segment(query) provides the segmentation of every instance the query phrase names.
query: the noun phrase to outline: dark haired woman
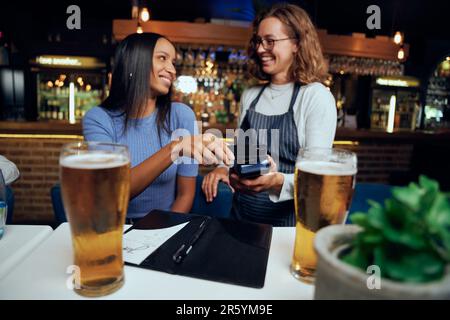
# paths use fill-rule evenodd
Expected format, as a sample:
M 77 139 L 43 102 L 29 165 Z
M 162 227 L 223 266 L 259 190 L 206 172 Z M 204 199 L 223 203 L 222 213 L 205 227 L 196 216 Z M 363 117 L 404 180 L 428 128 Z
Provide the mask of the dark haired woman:
M 83 120 L 83 133 L 86 140 L 118 143 L 128 145 L 131 159 L 131 197 L 127 217 L 132 219 L 141 218 L 153 209 L 168 210 L 185 213 L 190 211 L 195 194 L 195 187 L 198 165 L 193 162 L 194 157 L 198 162 L 216 163 L 232 161 L 233 156 L 226 146 L 219 140 L 210 135 L 198 135 L 194 112 L 187 106 L 180 103 L 171 103 L 171 86 L 176 77 L 174 63 L 176 56 L 176 49 L 169 40 L 159 34 L 151 33 L 131 34 L 120 43 L 116 51 L 110 94 L 100 107 L 95 107 L 88 111 Z
M 310 147 L 332 147 L 336 128 L 336 113 L 335 100 L 327 88 L 321 84 L 327 74 L 326 64 L 321 49 L 316 30 L 306 12 L 297 6 L 288 4 L 277 4 L 268 10 L 260 14 L 253 23 L 253 36 L 249 47 L 250 71 L 257 79 L 269 81 L 264 85 L 251 88 L 244 92 L 241 99 L 240 128 L 245 129 L 267 130 L 267 141 L 280 144 L 277 149 L 272 145 L 267 146 L 268 151 L 276 150 L 277 154 L 272 154 L 272 158 L 279 159 L 276 170 L 255 179 L 241 179 L 235 174 L 229 175 L 227 167 L 218 167 L 204 179 L 202 187 L 208 201 L 212 201 L 216 195 L 218 182 L 223 181 L 235 189 L 233 209 L 238 219 L 271 224 L 277 226 L 295 226 L 295 220 L 293 194 L 295 162 L 299 148 Z M 279 133 L 278 139 L 270 136 L 272 129 L 277 129 Z

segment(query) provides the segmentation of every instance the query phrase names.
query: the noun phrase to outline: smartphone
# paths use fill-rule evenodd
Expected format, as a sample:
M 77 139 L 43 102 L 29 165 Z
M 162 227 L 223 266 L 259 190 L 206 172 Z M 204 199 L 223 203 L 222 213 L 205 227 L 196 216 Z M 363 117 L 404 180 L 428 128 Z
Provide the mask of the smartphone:
M 250 150 L 250 146 L 247 142 L 244 149 L 246 154 L 242 155 L 238 155 L 236 144 L 234 148 L 235 163 L 232 169 L 239 177 L 244 178 L 250 179 L 259 177 L 261 175 L 268 173 L 270 169 L 270 163 L 267 154 L 267 149 L 265 145 L 260 145 Z
M 256 178 L 260 176 L 269 172 L 270 168 L 270 163 L 268 159 L 264 160 L 255 164 L 237 164 L 233 167 L 233 171 L 236 172 L 239 177 L 249 179 Z

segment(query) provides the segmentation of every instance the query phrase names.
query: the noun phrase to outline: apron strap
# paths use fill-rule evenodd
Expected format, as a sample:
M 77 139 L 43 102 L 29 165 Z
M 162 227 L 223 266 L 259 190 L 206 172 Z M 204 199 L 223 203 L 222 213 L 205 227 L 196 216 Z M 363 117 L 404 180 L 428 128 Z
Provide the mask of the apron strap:
M 301 85 L 300 83 L 296 82 L 294 86 L 293 92 L 290 103 L 289 107 L 289 111 L 287 112 L 293 113 L 293 108 L 299 92 Z
M 297 82 L 294 85 L 293 93 L 291 99 L 289 107 L 289 112 L 292 112 L 293 110 L 294 105 L 300 89 L 301 88 L 301 84 Z M 262 94 L 269 84 L 270 83 L 266 83 L 261 89 L 257 96 L 251 103 L 249 107 L 249 110 L 254 110 Z
M 265 83 L 267 84 L 264 84 L 257 96 L 251 103 L 249 107 L 249 110 L 255 110 L 256 105 L 258 102 L 263 92 L 269 84 L 270 83 Z

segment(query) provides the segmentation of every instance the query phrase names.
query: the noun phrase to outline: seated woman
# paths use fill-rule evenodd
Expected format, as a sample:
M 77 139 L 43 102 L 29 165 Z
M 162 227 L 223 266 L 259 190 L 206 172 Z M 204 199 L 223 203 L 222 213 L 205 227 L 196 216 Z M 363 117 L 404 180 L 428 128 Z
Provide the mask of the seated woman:
M 121 42 L 116 51 L 110 94 L 101 106 L 93 108 L 87 112 L 83 120 L 83 133 L 86 140 L 116 143 L 128 146 L 131 159 L 131 179 L 130 202 L 127 216 L 129 223 L 134 223 L 132 219 L 141 218 L 154 209 L 168 210 L 185 213 L 190 211 L 195 195 L 195 185 L 199 162 L 217 163 L 222 162 L 229 163 L 233 160 L 233 156 L 224 143 L 210 135 L 198 135 L 195 116 L 192 110 L 184 104 L 171 102 L 171 86 L 176 77 L 176 71 L 174 65 L 176 50 L 173 44 L 163 36 L 153 33 L 131 34 Z

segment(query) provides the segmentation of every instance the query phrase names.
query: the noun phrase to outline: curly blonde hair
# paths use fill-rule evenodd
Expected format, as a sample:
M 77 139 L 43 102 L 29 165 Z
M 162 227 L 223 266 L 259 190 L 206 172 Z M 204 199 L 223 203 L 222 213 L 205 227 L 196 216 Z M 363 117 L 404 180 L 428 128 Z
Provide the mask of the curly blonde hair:
M 253 22 L 253 32 L 248 49 L 249 63 L 249 70 L 250 74 L 260 80 L 270 80 L 270 75 L 263 72 L 257 53 L 257 48 L 253 44 L 253 40 L 257 35 L 259 26 L 262 20 L 270 17 L 274 17 L 280 20 L 284 25 L 289 37 L 295 38 L 299 49 L 295 54 L 293 62 L 290 68 L 291 80 L 299 82 L 303 84 L 308 84 L 314 82 L 322 82 L 327 78 L 328 67 L 323 55 L 317 32 L 311 20 L 306 12 L 296 5 L 280 3 L 275 5 L 258 15 Z

